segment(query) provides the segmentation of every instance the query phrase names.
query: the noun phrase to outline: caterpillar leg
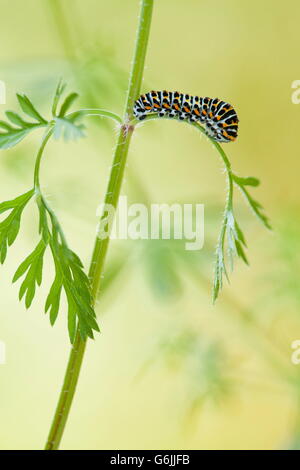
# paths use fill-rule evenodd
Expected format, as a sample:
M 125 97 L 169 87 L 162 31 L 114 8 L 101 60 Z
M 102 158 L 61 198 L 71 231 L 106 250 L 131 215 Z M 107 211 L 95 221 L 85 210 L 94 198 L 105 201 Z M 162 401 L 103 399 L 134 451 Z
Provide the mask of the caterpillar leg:
M 185 112 L 182 112 L 182 110 L 179 114 L 179 120 L 188 120 L 190 118 L 190 114 Z
M 169 117 L 172 118 L 178 117 L 178 112 L 176 110 L 172 109 L 169 113 Z
M 158 115 L 159 117 L 163 117 L 169 115 L 169 110 L 164 108 L 163 108 L 159 110 Z

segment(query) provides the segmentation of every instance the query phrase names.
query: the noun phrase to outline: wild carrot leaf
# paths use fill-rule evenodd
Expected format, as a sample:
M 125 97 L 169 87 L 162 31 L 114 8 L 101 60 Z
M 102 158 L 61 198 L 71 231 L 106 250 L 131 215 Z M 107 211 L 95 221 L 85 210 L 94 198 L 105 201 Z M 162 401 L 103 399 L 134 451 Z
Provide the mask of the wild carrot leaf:
M 27 272 L 27 273 L 23 282 L 21 285 L 19 293 L 19 299 L 21 300 L 26 292 L 25 301 L 26 308 L 29 308 L 35 295 L 36 285 L 40 286 L 42 281 L 43 257 L 46 249 L 46 245 L 42 239 L 35 249 L 21 264 L 17 270 L 13 278 L 13 282 L 15 282 Z
M 54 280 L 47 298 L 45 306 L 45 312 L 47 313 L 50 308 L 50 322 L 52 326 L 53 326 L 55 322 L 58 315 L 60 302 L 61 293 L 63 286 L 63 279 L 60 272 L 56 271 L 55 279 Z
M 75 332 L 78 326 L 82 338 L 93 337 L 93 331 L 99 331 L 90 290 L 90 284 L 79 257 L 68 247 L 61 227 L 55 214 L 48 204 L 42 194 L 39 181 L 39 171 L 41 158 L 46 144 L 52 135 L 56 138 L 63 137 L 67 140 L 83 137 L 84 126 L 78 122 L 82 117 L 81 111 L 73 113 L 69 116 L 64 116 L 77 97 L 77 93 L 70 93 L 65 99 L 57 117 L 57 106 L 66 86 L 59 81 L 55 94 L 52 107 L 52 118 L 49 122 L 39 113 L 26 95 L 17 95 L 20 106 L 24 113 L 35 120 L 35 122 L 29 122 L 13 111 L 7 111 L 6 115 L 9 121 L 0 121 L 0 129 L 5 131 L 0 133 L 0 148 L 9 148 L 17 144 L 33 129 L 40 127 L 48 127 L 37 155 L 34 176 L 34 189 L 12 200 L 3 202 L 0 206 L 0 214 L 10 210 L 9 215 L 0 224 L 0 262 L 4 262 L 7 252 L 7 247 L 13 243 L 19 233 L 22 211 L 28 202 L 35 193 L 39 214 L 39 233 L 41 238 L 38 244 L 31 254 L 21 263 L 13 278 L 13 283 L 24 276 L 19 293 L 20 301 L 25 295 L 25 306 L 29 308 L 35 296 L 36 288 L 42 283 L 43 260 L 47 248 L 51 250 L 55 271 L 55 277 L 46 300 L 45 311 L 49 313 L 51 325 L 55 323 L 60 308 L 61 293 L 64 291 L 68 304 L 68 329 L 71 342 L 75 339 Z
M 6 201 L 0 204 L 0 214 L 8 210 L 11 210 L 10 214 L 0 223 L 0 260 L 3 265 L 6 258 L 7 252 L 7 247 L 12 245 L 16 238 L 19 232 L 20 226 L 20 222 L 22 213 L 26 205 L 34 194 L 34 189 L 24 194 L 14 199 L 15 200 Z
M 257 187 L 260 183 L 260 182 L 257 178 L 253 177 L 240 177 L 234 174 L 232 174 L 233 180 L 235 182 L 239 185 L 244 186 L 250 186 Z
M 61 81 L 63 80 L 60 80 L 57 86 L 54 97 L 52 107 L 52 114 L 54 118 L 57 114 L 57 107 L 60 99 L 66 87 L 66 84 Z
M 0 134 L 0 149 L 8 149 L 15 146 L 25 138 L 31 131 L 41 127 L 47 127 L 51 121 L 48 121 L 40 114 L 26 95 L 17 94 L 17 98 L 22 111 L 28 116 L 34 119 L 35 122 L 29 122 L 24 119 L 20 115 L 13 111 L 7 111 L 6 114 L 8 121 L 0 121 L 0 129 L 4 130 Z M 78 122 L 82 115 L 80 111 L 74 113 L 69 117 L 64 116 L 77 97 L 77 93 L 71 92 L 65 99 L 62 105 L 58 117 L 57 114 L 57 107 L 66 86 L 59 81 L 54 97 L 52 107 L 52 117 L 55 121 L 54 130 L 54 136 L 56 139 L 63 137 L 66 141 L 73 140 L 84 136 L 84 126 Z
M 75 140 L 81 138 L 85 136 L 84 132 L 84 128 L 85 128 L 83 124 L 77 124 L 76 122 L 69 119 L 56 117 L 55 119 L 54 134 L 54 138 L 57 139 L 64 138 L 65 141 Z
M 34 126 L 34 124 L 27 122 L 20 117 L 17 113 L 10 111 L 6 111 L 6 113 L 5 113 L 7 117 L 11 122 L 12 124 L 16 125 L 21 128 L 25 128 L 29 127 Z
M 59 113 L 59 117 L 64 117 L 66 113 L 72 105 L 74 101 L 78 98 L 78 94 L 74 92 L 72 93 L 70 93 L 65 99 L 62 105 Z
M 47 120 L 43 118 L 39 112 L 36 109 L 30 100 L 25 94 L 23 95 L 17 94 L 17 98 L 19 102 L 21 108 L 23 112 L 40 123 L 43 124 L 47 124 Z
M 253 211 L 260 221 L 264 224 L 266 228 L 270 229 L 272 228 L 269 221 L 268 217 L 262 212 L 263 207 L 262 206 L 259 202 L 252 198 L 248 191 L 246 190 L 244 186 L 240 185 L 239 186 L 246 199 Z
M 82 264 L 78 256 L 66 246 L 64 242 L 59 241 L 59 233 L 54 233 L 50 243 L 56 271 L 56 276 L 47 299 L 45 308 L 46 312 L 52 305 L 52 316 L 51 320 L 54 322 L 57 316 L 57 311 L 58 307 L 57 300 L 57 293 L 64 289 L 68 303 L 68 326 L 71 343 L 73 342 L 77 323 L 83 338 L 89 337 L 93 338 L 93 330 L 100 331 L 95 319 L 96 315 L 92 306 L 92 298 L 91 298 L 89 281 L 87 276 L 83 270 Z
M 0 128 L 5 130 L 10 131 L 14 129 L 10 124 L 6 122 L 1 120 L 0 123 Z
M 18 114 L 12 111 L 6 111 L 6 116 L 10 122 L 0 121 L 0 128 L 4 129 L 7 132 L 0 132 L 0 149 L 8 149 L 16 145 L 21 141 L 33 130 L 47 125 L 47 121 L 37 112 L 29 100 L 26 96 L 17 95 L 20 105 L 23 111 L 28 115 L 38 121 L 38 123 L 34 123 L 26 121 Z M 10 123 L 11 123 L 18 127 L 13 127 Z
M 51 325 L 54 325 L 58 315 L 62 290 L 64 291 L 68 302 L 68 329 L 71 342 L 73 342 L 77 324 L 83 338 L 89 337 L 93 338 L 93 330 L 100 331 L 95 318 L 96 315 L 92 305 L 89 280 L 83 269 L 83 265 L 80 259 L 68 246 L 58 220 L 48 204 L 41 195 L 37 200 L 40 216 L 39 230 L 42 235 L 42 242 L 49 245 L 52 254 L 55 270 L 55 276 L 46 301 L 45 308 L 45 312 L 49 312 Z
M 34 127 L 27 127 L 23 129 L 10 128 L 12 129 L 10 130 L 9 130 L 5 133 L 0 133 L 0 149 L 8 149 L 15 146 L 16 145 L 20 142 L 30 133 L 33 128 Z M 36 125 L 38 126 L 34 126 L 35 128 L 40 126 Z

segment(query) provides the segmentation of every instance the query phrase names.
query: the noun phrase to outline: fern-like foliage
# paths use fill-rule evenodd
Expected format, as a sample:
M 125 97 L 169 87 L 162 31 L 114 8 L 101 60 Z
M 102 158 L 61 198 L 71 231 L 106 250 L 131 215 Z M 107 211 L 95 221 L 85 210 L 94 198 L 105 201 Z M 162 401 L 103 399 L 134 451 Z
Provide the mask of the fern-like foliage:
M 78 93 L 70 93 L 63 102 L 59 110 L 57 110 L 60 99 L 65 89 L 65 85 L 60 82 L 56 90 L 52 106 L 52 116 L 48 120 L 41 115 L 30 100 L 26 95 L 17 94 L 17 98 L 21 109 L 26 116 L 24 117 L 17 113 L 12 111 L 6 111 L 7 121 L 0 121 L 0 128 L 3 132 L 0 132 L 0 149 L 8 149 L 13 147 L 19 143 L 30 133 L 34 130 L 41 128 L 46 128 L 52 124 L 54 129 L 54 137 L 57 138 L 63 137 L 67 140 L 79 138 L 84 136 L 84 125 L 78 122 L 81 117 L 81 113 L 74 113 L 69 117 L 65 115 L 78 96 Z M 29 117 L 31 120 L 27 121 Z
M 5 262 L 8 247 L 12 245 L 18 235 L 23 211 L 27 204 L 34 196 L 39 212 L 39 228 L 40 240 L 35 248 L 24 260 L 18 268 L 13 278 L 13 283 L 23 278 L 19 292 L 19 299 L 25 299 L 26 308 L 30 307 L 35 296 L 37 287 L 41 285 L 43 272 L 43 262 L 46 249 L 51 251 L 55 272 L 55 276 L 45 303 L 45 312 L 49 312 L 50 322 L 53 326 L 58 316 L 62 292 L 64 292 L 68 305 L 68 328 L 70 340 L 73 344 L 77 327 L 81 335 L 85 339 L 89 337 L 93 338 L 93 331 L 99 331 L 90 291 L 90 285 L 88 277 L 85 273 L 80 258 L 69 248 L 59 222 L 54 212 L 50 207 L 42 193 L 39 181 L 39 166 L 46 144 L 51 137 L 58 138 L 63 137 L 67 140 L 83 137 L 84 126 L 78 122 L 82 115 L 80 111 L 66 116 L 67 112 L 77 97 L 77 93 L 69 93 L 58 110 L 59 102 L 66 86 L 60 82 L 56 90 L 52 106 L 52 117 L 48 121 L 39 113 L 26 95 L 17 95 L 18 101 L 23 112 L 35 122 L 28 121 L 15 112 L 9 111 L 5 113 L 9 122 L 0 121 L 0 127 L 6 131 L 0 134 L 0 149 L 7 149 L 16 145 L 33 130 L 44 127 L 46 131 L 37 155 L 35 171 L 34 188 L 12 200 L 6 201 L 0 204 L 0 214 L 10 212 L 0 224 L 0 259 L 1 263 Z
M 8 247 L 12 245 L 16 238 L 19 232 L 22 212 L 27 204 L 34 194 L 34 190 L 31 190 L 12 200 L 6 201 L 0 204 L 0 214 L 10 211 L 9 215 L 0 223 L 0 256 L 1 264 L 3 264 L 5 260 L 7 255 L 7 251 Z
M 228 271 L 226 267 L 226 250 L 225 246 L 227 240 L 227 256 L 231 270 L 233 270 L 234 256 L 238 256 L 247 264 L 249 264 L 245 253 L 246 243 L 245 236 L 236 219 L 233 207 L 233 186 L 236 185 L 241 191 L 253 212 L 263 224 L 266 228 L 271 229 L 269 221 L 267 217 L 263 212 L 263 208 L 260 203 L 251 197 L 246 187 L 249 186 L 255 187 L 259 185 L 259 179 L 252 177 L 239 177 L 233 173 L 229 166 L 227 172 L 229 183 L 229 188 L 225 210 L 221 229 L 216 251 L 215 272 L 213 290 L 213 301 L 216 300 L 222 287 L 224 274 L 229 281 Z

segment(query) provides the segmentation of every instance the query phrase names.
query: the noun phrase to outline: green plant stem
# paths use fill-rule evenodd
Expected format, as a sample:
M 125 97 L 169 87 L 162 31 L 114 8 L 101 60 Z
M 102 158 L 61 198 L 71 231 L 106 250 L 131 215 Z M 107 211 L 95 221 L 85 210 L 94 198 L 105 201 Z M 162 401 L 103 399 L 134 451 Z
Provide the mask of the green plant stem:
M 135 50 L 129 84 L 129 87 L 125 109 L 124 123 L 120 129 L 112 167 L 105 199 L 105 203 L 110 204 L 116 209 L 120 193 L 130 141 L 134 127 L 128 125 L 128 120 L 132 119 L 132 110 L 134 102 L 139 94 L 143 76 L 144 66 L 152 16 L 153 4 L 153 0 L 142 0 Z M 66 423 L 69 414 L 77 384 L 86 346 L 86 341 L 83 341 L 77 329 L 75 340 L 71 350 L 68 364 L 62 388 L 45 449 L 48 450 L 58 450 Z M 91 290 L 93 301 L 95 302 L 99 288 L 105 259 L 109 242 L 109 232 L 107 238 L 96 238 L 89 271 L 89 276 L 91 283 Z M 99 230 L 106 227 L 107 223 L 104 212 L 100 219 Z
M 90 108 L 92 109 L 82 109 L 78 111 L 72 112 L 66 115 L 66 118 L 72 118 L 80 116 L 95 116 L 108 118 L 113 120 L 117 122 L 122 125 L 123 122 L 120 116 L 113 112 L 102 109 L 96 109 Z
M 50 123 L 44 135 L 39 149 L 37 154 L 34 171 L 34 187 L 35 195 L 37 200 L 37 204 L 43 204 L 46 210 L 50 216 L 53 224 L 55 225 L 60 235 L 61 239 L 65 246 L 68 246 L 63 232 L 54 212 L 48 204 L 42 193 L 40 183 L 40 168 L 41 162 L 44 152 L 46 146 L 53 134 L 54 130 L 54 123 Z
M 43 154 L 45 148 L 53 133 L 53 127 L 51 124 L 46 131 L 44 135 L 43 139 L 36 158 L 34 173 L 34 186 L 36 194 L 41 192 L 40 183 L 40 167 L 41 161 Z

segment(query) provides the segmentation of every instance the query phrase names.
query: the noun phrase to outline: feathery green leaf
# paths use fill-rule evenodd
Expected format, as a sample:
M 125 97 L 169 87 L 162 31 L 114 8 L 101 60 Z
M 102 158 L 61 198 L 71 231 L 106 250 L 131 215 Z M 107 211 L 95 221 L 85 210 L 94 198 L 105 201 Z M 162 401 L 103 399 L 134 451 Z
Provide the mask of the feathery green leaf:
M 72 105 L 74 101 L 78 98 L 78 94 L 74 92 L 72 92 L 66 97 L 62 105 L 58 116 L 60 117 L 64 117 L 66 113 Z
M 85 128 L 83 124 L 77 124 L 69 119 L 63 118 L 57 118 L 59 117 L 55 118 L 54 137 L 55 139 L 64 138 L 65 141 L 76 140 L 85 136 L 84 131 L 83 133 L 84 128 Z
M 33 127 L 27 127 L 23 129 L 19 129 L 13 128 L 5 133 L 0 133 L 0 149 L 8 149 L 13 147 L 23 140 L 31 131 Z M 39 126 L 34 126 L 34 127 L 38 127 Z
M 26 293 L 25 302 L 26 308 L 29 308 L 33 300 L 35 293 L 36 285 L 40 286 L 42 281 L 43 258 L 46 248 L 46 246 L 43 240 L 41 240 L 35 249 L 21 264 L 14 275 L 13 282 L 15 282 L 27 272 L 24 280 L 21 285 L 19 293 L 19 299 L 21 300 Z
M 26 193 L 14 199 L 15 200 L 6 201 L 0 204 L 0 214 L 8 210 L 11 210 L 10 214 L 0 223 L 0 262 L 3 264 L 6 258 L 7 252 L 7 247 L 12 245 L 16 238 L 19 232 L 20 226 L 20 222 L 22 213 L 26 205 L 33 195 L 35 190 L 31 190 Z
M 57 107 L 60 99 L 66 87 L 66 84 L 61 80 L 59 80 L 55 93 L 52 106 L 52 114 L 54 118 L 57 114 Z
M 18 126 L 21 128 L 26 128 L 31 126 L 34 125 L 34 124 L 24 121 L 18 114 L 12 111 L 6 111 L 5 113 L 7 117 L 12 123 L 13 124 Z
M 47 124 L 47 120 L 43 118 L 39 112 L 36 109 L 30 100 L 25 94 L 23 95 L 17 94 L 17 98 L 19 102 L 21 108 L 23 112 L 37 121 L 42 124 Z

